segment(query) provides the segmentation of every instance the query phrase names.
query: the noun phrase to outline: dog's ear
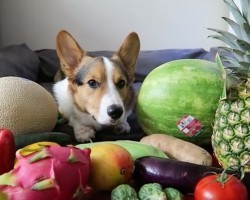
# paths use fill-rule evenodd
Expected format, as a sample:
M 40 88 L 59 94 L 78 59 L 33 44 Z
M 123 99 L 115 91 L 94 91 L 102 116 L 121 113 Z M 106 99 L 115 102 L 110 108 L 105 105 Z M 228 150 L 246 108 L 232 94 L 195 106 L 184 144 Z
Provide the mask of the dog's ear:
M 82 49 L 74 39 L 67 31 L 63 30 L 57 34 L 56 44 L 56 48 L 57 54 L 60 60 L 61 66 L 61 68 L 66 75 L 66 76 L 70 77 L 73 76 L 73 72 L 76 67 L 78 66 L 82 59 L 85 54 L 84 50 L 82 50 Z
M 140 49 L 140 41 L 138 36 L 137 33 L 133 32 L 131 32 L 126 38 L 121 46 L 114 56 L 114 59 L 117 55 L 121 61 L 126 68 L 128 72 L 130 77 L 134 77 L 134 74 L 137 61 Z

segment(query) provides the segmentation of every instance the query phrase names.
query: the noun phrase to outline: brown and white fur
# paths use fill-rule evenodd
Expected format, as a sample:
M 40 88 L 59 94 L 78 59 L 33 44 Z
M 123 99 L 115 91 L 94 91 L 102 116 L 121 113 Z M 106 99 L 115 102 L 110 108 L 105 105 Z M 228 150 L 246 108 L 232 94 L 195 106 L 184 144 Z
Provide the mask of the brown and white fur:
M 91 57 L 83 50 L 69 33 L 63 30 L 58 33 L 57 38 L 57 52 L 61 65 L 61 69 L 64 73 L 66 78 L 56 83 L 53 88 L 54 94 L 59 107 L 59 111 L 65 119 L 67 119 L 74 130 L 75 137 L 78 142 L 83 142 L 89 140 L 95 136 L 95 132 L 103 128 L 111 126 L 118 132 L 130 132 L 130 127 L 127 121 L 128 114 L 130 114 L 135 103 L 135 95 L 132 88 L 132 84 L 134 80 L 134 76 L 135 68 L 140 48 L 140 43 L 138 35 L 134 32 L 130 33 L 122 44 L 117 52 L 111 58 L 103 57 Z

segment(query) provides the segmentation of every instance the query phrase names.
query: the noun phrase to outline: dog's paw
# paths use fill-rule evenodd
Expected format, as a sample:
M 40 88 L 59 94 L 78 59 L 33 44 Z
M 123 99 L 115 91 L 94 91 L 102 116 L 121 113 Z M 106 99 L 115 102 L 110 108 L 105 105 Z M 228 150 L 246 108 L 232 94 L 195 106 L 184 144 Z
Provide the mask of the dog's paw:
M 88 126 L 82 126 L 82 127 L 76 130 L 75 131 L 75 137 L 78 142 L 82 142 L 91 141 L 91 139 L 95 137 L 95 131 L 92 127 Z
M 128 122 L 125 121 L 125 122 L 117 124 L 114 129 L 115 132 L 119 134 L 124 133 L 129 133 L 130 131 L 130 124 L 129 126 Z

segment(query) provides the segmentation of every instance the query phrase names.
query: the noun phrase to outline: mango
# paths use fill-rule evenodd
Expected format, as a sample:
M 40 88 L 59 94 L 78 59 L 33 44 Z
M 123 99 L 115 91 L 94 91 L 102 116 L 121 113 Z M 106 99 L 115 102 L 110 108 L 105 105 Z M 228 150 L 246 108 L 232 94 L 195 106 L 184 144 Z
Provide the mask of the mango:
M 132 176 L 132 172 L 134 167 L 134 161 L 130 153 L 124 148 L 116 144 L 110 143 L 100 143 L 90 147 L 91 151 L 90 158 L 91 163 L 91 167 L 89 181 L 90 185 L 94 190 L 105 191 L 110 191 L 116 187 L 121 184 L 128 183 L 130 182 Z

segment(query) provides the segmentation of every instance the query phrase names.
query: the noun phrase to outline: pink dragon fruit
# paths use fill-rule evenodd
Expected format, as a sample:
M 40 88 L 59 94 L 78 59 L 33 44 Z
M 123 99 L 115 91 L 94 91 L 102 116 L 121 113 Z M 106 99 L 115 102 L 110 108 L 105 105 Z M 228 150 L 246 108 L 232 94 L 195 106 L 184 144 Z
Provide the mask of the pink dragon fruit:
M 84 149 L 82 150 L 72 146 L 66 147 L 62 147 L 58 145 L 51 146 L 47 146 L 38 151 L 28 155 L 21 155 L 19 150 L 16 154 L 17 162 L 13 170 L 0 176 L 0 199 L 3 200 L 69 200 L 73 198 L 75 193 L 80 189 L 84 190 L 87 185 L 90 169 L 90 149 Z

